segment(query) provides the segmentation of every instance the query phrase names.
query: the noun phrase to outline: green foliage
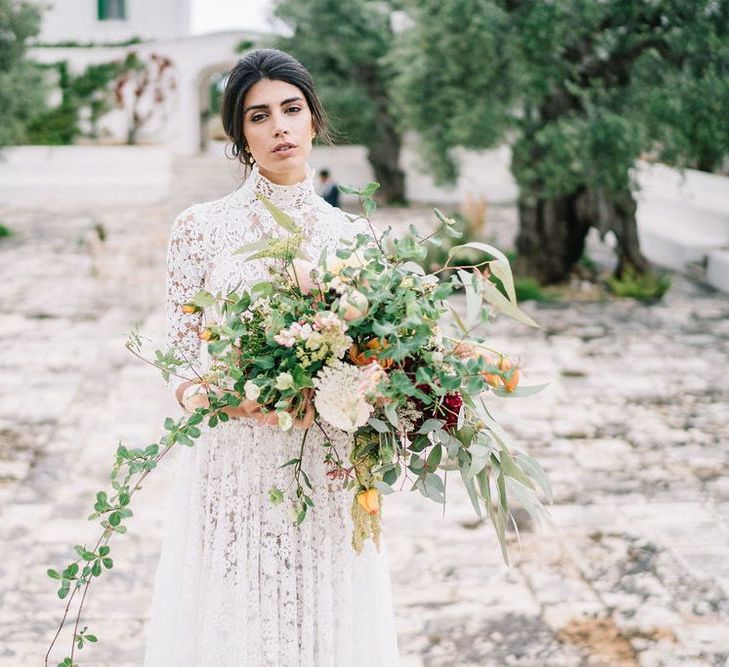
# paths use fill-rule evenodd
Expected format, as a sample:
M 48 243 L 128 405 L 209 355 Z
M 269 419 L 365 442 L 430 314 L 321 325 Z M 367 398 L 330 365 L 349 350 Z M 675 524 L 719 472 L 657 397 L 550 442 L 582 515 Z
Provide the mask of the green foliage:
M 234 50 L 237 53 L 244 53 L 249 50 L 255 47 L 255 42 L 249 39 L 244 39 L 239 42 L 236 46 Z
M 441 177 L 457 175 L 449 151 L 453 146 L 488 147 L 504 139 L 509 129 L 515 141 L 513 169 L 523 193 L 549 197 L 570 193 L 582 185 L 611 193 L 627 184 L 627 173 L 639 154 L 657 147 L 661 155 L 676 162 L 717 166 L 729 152 L 729 71 L 727 56 L 729 52 L 729 6 L 726 2 L 665 0 L 648 3 L 606 3 L 595 0 L 568 0 L 556 3 L 526 3 L 503 0 L 422 0 L 407 4 L 414 23 L 392 56 L 400 64 L 397 79 L 401 112 L 424 139 L 424 151 Z
M 452 148 L 485 148 L 507 141 L 512 145 L 512 171 L 520 191 L 521 227 L 519 237 L 522 267 L 544 282 L 556 282 L 568 275 L 578 258 L 589 226 L 616 233 L 620 264 L 646 270 L 635 235 L 633 166 L 640 155 L 657 155 L 678 164 L 695 165 L 708 170 L 721 167 L 729 153 L 729 30 L 729 3 L 725 0 L 656 0 L 652 2 L 604 2 L 600 0 L 565 0 L 558 2 L 527 2 L 520 0 L 411 0 L 405 4 L 412 22 L 388 60 L 396 65 L 398 113 L 406 124 L 420 133 L 425 167 L 441 181 L 453 181 L 458 175 Z M 541 220 L 550 220 L 552 240 L 567 238 L 563 249 L 539 242 Z
M 123 60 L 87 66 L 83 73 L 76 75 L 69 72 L 68 65 L 64 60 L 52 66 L 58 71 L 58 82 L 62 95 L 62 101 L 57 107 L 45 110 L 34 118 L 28 125 L 28 142 L 35 144 L 63 145 L 73 143 L 74 139 L 81 134 L 79 119 L 83 110 L 87 110 L 86 117 L 90 120 L 91 128 L 88 136 L 95 139 L 98 135 L 97 124 L 100 118 L 113 107 L 111 84 L 124 72 L 139 66 L 136 56 L 130 55 Z
M 517 298 L 520 302 L 532 301 L 543 302 L 550 302 L 556 300 L 556 295 L 543 287 L 537 281 L 532 278 L 526 277 L 515 279 L 515 287 Z
M 642 301 L 648 302 L 660 300 L 671 286 L 671 281 L 667 276 L 650 273 L 639 274 L 629 268 L 624 271 L 622 276 L 618 277 L 610 277 L 608 280 L 608 287 L 616 296 L 623 297 L 630 297 Z
M 717 137 L 726 154 L 726 124 L 721 121 L 728 115 L 729 73 L 725 63 L 727 3 L 699 2 L 607 3 L 572 0 L 558 3 L 516 3 L 485 0 L 426 0 L 410 10 L 417 24 L 406 36 L 398 58 L 409 65 L 399 73 L 403 113 L 422 135 L 440 170 L 456 174 L 449 164 L 448 149 L 454 145 L 484 147 L 501 140 L 508 127 L 516 131 L 514 169 L 521 188 L 549 197 L 568 192 L 583 184 L 609 191 L 625 184 L 627 171 L 639 153 L 652 147 L 659 138 L 666 152 L 685 153 L 689 140 L 696 137 L 699 119 L 712 117 L 705 134 Z M 447 117 L 441 129 L 438 110 Z M 684 113 L 677 130 L 674 122 Z M 484 133 L 482 119 L 489 128 Z
M 66 40 L 54 42 L 43 42 L 37 41 L 33 43 L 34 47 L 45 48 L 60 48 L 79 47 L 83 48 L 102 47 L 121 47 L 139 44 L 145 42 L 140 36 L 135 36 L 125 40 L 115 41 L 92 41 L 82 42 L 75 40 Z
M 516 95 L 513 53 L 507 36 L 508 16 L 496 3 L 483 0 L 425 0 L 406 4 L 415 25 L 401 36 L 386 60 L 395 73 L 393 95 L 402 122 L 418 131 L 421 141 L 418 146 L 423 162 L 439 184 L 454 181 L 458 174 L 450 149 L 455 146 L 466 146 L 474 149 L 491 147 L 501 140 L 511 121 L 511 102 Z
M 388 112 L 382 107 L 387 100 L 387 84 L 390 72 L 380 61 L 389 51 L 394 41 L 394 36 L 390 26 L 390 7 L 388 2 L 376 2 L 372 0 L 344 0 L 334 3 L 329 0 L 279 0 L 275 5 L 275 15 L 293 31 L 291 36 L 276 39 L 275 46 L 292 54 L 310 69 L 317 82 L 317 88 L 337 133 L 337 142 L 370 145 L 377 140 L 383 129 L 378 121 L 379 114 Z
M 27 137 L 26 128 L 36 114 L 45 108 L 45 94 L 42 73 L 37 66 L 25 59 L 25 55 L 28 41 L 40 31 L 40 14 L 36 4 L 26 1 L 0 0 L 0 147 L 25 142 Z
M 4 224 L 0 223 L 0 238 L 11 236 L 12 234 L 11 230 L 6 226 Z

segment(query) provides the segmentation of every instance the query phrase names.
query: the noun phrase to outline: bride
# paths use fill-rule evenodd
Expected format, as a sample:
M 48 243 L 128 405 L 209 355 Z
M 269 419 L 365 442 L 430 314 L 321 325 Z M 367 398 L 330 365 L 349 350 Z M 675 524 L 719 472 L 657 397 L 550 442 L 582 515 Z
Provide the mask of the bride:
M 313 408 L 294 424 L 299 428 L 285 433 L 269 423 L 254 401 L 244 400 L 238 408 L 229 408 L 230 420 L 214 428 L 205 427 L 195 446 L 179 451 L 146 635 L 144 667 L 395 667 L 399 662 L 385 548 L 379 554 L 369 540 L 360 556 L 351 548 L 351 494 L 343 490 L 341 482 L 328 476 L 321 445 L 325 439 L 312 427 L 302 465 L 312 477 L 314 507 L 301 525 L 295 527 L 287 503 L 272 504 L 267 490 L 287 485 L 289 473 L 276 467 L 299 454 L 302 429 L 312 426 Z M 292 57 L 273 48 L 250 51 L 230 72 L 222 103 L 222 119 L 236 156 L 251 168 L 243 186 L 219 200 L 194 205 L 181 213 L 172 224 L 167 261 L 167 341 L 196 371 L 189 376 L 203 375 L 211 360 L 198 335 L 204 321 L 202 313 L 183 314 L 182 306 L 200 290 L 223 293 L 267 278 L 264 260 L 249 262 L 233 251 L 248 243 L 282 233 L 256 194 L 264 194 L 305 229 L 304 249 L 316 260 L 323 249 L 333 250 L 339 238 L 350 238 L 364 229 L 315 194 L 314 171 L 307 161 L 316 133 L 327 142 L 326 118 L 308 71 Z M 172 380 L 170 385 L 182 407 L 190 411 L 207 400 L 199 382 Z M 344 460 L 351 442 L 345 432 L 329 432 Z

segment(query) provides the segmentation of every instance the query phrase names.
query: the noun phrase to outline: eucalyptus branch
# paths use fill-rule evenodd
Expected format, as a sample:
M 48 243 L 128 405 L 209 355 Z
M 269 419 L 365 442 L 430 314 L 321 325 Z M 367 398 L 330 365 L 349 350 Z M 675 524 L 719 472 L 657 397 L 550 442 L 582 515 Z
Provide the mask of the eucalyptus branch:
M 452 268 L 449 264 L 452 258 L 456 256 L 459 250 L 456 250 L 446 261 L 443 267 L 432 272 L 433 276 Z M 463 269 L 473 269 L 478 268 L 493 261 L 494 260 L 483 260 L 485 261 L 476 264 L 470 265 L 459 266 L 454 268 Z
M 121 502 L 122 490 L 110 498 L 117 503 L 111 506 L 105 493 L 102 497 L 107 507 L 91 515 L 90 520 L 111 512 L 109 519 L 102 520 L 103 530 L 91 552 L 81 546 L 81 555 L 64 570 L 64 575 L 68 573 L 69 577 L 59 575 L 56 571 L 50 570 L 48 575 L 64 581 L 58 595 L 71 585 L 64 582 L 76 581 L 74 588 L 70 595 L 57 630 L 45 655 L 45 665 L 47 666 L 51 653 L 66 622 L 76 593 L 84 586 L 84 591 L 77 611 L 72 640 L 70 664 L 73 664 L 79 625 L 87 593 L 93 578 L 99 576 L 103 571 L 101 567 L 102 561 L 106 569 L 111 569 L 113 562 L 106 558 L 108 551 L 102 554 L 101 549 L 107 545 L 113 532 L 121 532 L 123 518 L 132 516 L 129 506 L 135 494 L 141 489 L 141 485 L 150 473 L 169 452 L 177 442 L 178 434 L 188 438 L 198 438 L 201 432 L 195 427 L 205 416 L 213 411 L 201 408 L 176 425 L 169 417 L 165 425 L 171 434 L 160 438 L 160 444 L 167 444 L 161 452 L 157 451 L 158 444 L 151 445 L 145 450 L 137 450 L 117 449 L 117 458 L 112 470 L 112 479 L 120 489 L 127 489 L 125 502 Z M 116 478 L 123 464 L 125 460 L 128 470 L 122 483 L 116 482 Z M 94 566 L 86 565 L 77 579 L 78 565 L 81 561 L 89 562 L 95 560 Z M 134 482 L 134 486 L 129 491 L 129 482 L 136 473 L 140 477 Z M 142 467 L 137 470 L 131 467 L 140 465 L 140 459 Z M 99 494 L 97 496 L 97 505 L 100 505 Z M 75 567 L 72 573 L 68 569 Z

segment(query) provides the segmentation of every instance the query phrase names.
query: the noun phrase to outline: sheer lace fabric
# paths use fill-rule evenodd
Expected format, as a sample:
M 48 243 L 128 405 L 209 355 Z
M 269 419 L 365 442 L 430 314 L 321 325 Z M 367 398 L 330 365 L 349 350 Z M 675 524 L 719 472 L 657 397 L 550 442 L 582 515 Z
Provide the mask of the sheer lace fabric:
M 387 667 L 399 665 L 385 547 L 378 554 L 370 542 L 359 556 L 351 549 L 351 495 L 327 477 L 320 446 L 324 436 L 315 429 L 310 432 L 304 452 L 304 466 L 314 484 L 314 507 L 300 527 L 294 527 L 288 502 L 274 505 L 267 498 L 270 487 L 286 488 L 291 472 L 276 467 L 299 454 L 302 431 L 285 432 L 247 420 L 233 420 L 212 429 L 205 427 L 195 446 L 174 452 L 176 473 L 170 498 L 146 637 L 144 667 L 188 666 L 203 667 L 325 667 Z M 184 315 L 180 307 L 201 289 L 223 292 L 267 277 L 264 261 L 244 263 L 244 256 L 231 254 L 240 246 L 264 238 L 279 236 L 283 233 L 255 194 L 260 191 L 295 219 L 305 229 L 305 248 L 313 259 L 325 248 L 332 250 L 339 239 L 365 230 L 315 194 L 312 168 L 308 164 L 306 180 L 289 186 L 275 185 L 262 176 L 256 166 L 241 188 L 221 199 L 191 207 L 179 215 L 173 224 L 168 248 L 167 307 L 167 340 L 202 373 L 210 360 L 197 335 L 205 314 Z M 343 458 L 348 457 L 351 439 L 345 434 L 330 427 L 327 432 Z M 182 379 L 169 382 L 173 391 Z

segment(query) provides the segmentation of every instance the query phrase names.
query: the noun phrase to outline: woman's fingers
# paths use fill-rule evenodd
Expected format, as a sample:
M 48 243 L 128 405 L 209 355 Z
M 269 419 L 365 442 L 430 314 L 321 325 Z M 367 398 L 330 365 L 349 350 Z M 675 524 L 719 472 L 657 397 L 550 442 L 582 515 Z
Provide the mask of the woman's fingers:
M 294 420 L 294 426 L 301 428 L 308 428 L 314 423 L 315 415 L 316 417 L 315 409 L 312 403 L 308 402 L 306 405 L 306 409 L 304 414 L 302 418 Z

